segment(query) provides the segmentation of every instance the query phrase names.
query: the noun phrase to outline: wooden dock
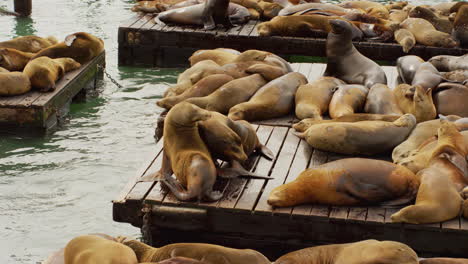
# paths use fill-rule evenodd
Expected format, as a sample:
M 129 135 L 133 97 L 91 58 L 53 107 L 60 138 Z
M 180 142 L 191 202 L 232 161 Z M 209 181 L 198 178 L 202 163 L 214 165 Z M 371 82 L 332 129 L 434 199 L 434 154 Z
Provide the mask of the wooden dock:
M 119 65 L 149 65 L 159 67 L 182 67 L 188 65 L 188 58 L 195 51 L 201 49 L 212 49 L 222 47 L 235 49 L 242 51 L 249 49 L 257 49 L 271 52 L 284 57 L 289 61 L 289 57 L 293 55 L 306 56 L 316 56 L 325 57 L 326 34 L 320 33 L 313 37 L 308 38 L 292 37 L 260 37 L 256 29 L 257 21 L 251 21 L 242 26 L 238 26 L 228 30 L 218 29 L 209 31 L 198 28 L 156 24 L 152 15 L 136 15 L 119 25 Z M 437 55 L 453 55 L 460 56 L 468 53 L 468 49 L 458 48 L 441 48 L 417 45 L 407 54 L 403 52 L 401 46 L 396 43 L 386 43 L 362 41 L 354 43 L 355 47 L 366 56 L 374 60 L 384 60 L 393 62 L 399 57 L 410 54 L 419 56 L 426 60 Z
M 349 207 L 310 205 L 274 209 L 267 204 L 267 198 L 273 188 L 293 180 L 305 169 L 345 157 L 345 156 L 313 149 L 304 141 L 295 136 L 290 125 L 293 121 L 293 117 L 256 123 L 257 134 L 261 142 L 274 152 L 276 158 L 271 161 L 261 157 L 253 157 L 250 170 L 260 175 L 269 175 L 273 180 L 246 179 L 218 180 L 214 188 L 224 193 L 223 198 L 216 203 L 180 202 L 158 182 L 138 182 L 139 178 L 159 170 L 161 165 L 163 140 L 159 141 L 155 147 L 154 154 L 126 185 L 121 193 L 113 202 L 113 217 L 115 221 L 129 223 L 142 229 L 143 236 L 155 246 L 178 242 L 205 242 L 240 248 L 254 248 L 265 254 L 272 260 L 285 253 L 312 245 L 349 242 L 367 239 L 390 240 L 400 241 L 409 245 L 422 256 L 467 256 L 466 247 L 468 243 L 468 221 L 461 217 L 442 223 L 419 225 L 392 223 L 389 217 L 401 208 L 363 207 Z M 294 70 L 303 73 L 311 81 L 321 76 L 325 68 L 324 64 L 301 64 L 292 64 Z M 390 83 L 389 87 L 394 87 L 397 75 L 395 67 L 383 66 Z M 372 158 L 391 160 L 390 154 Z
M 78 69 L 67 73 L 64 77 L 59 80 L 56 85 L 56 89 L 52 92 L 43 93 L 36 91 L 31 91 L 23 95 L 7 97 L 0 97 L 0 128 L 10 131 L 14 130 L 37 131 L 45 131 L 52 128 L 57 125 L 59 118 L 65 116 L 69 111 L 70 104 L 73 98 L 80 92 L 95 88 L 97 79 L 102 77 L 102 70 L 99 68 L 105 66 L 105 52 L 104 52 Z

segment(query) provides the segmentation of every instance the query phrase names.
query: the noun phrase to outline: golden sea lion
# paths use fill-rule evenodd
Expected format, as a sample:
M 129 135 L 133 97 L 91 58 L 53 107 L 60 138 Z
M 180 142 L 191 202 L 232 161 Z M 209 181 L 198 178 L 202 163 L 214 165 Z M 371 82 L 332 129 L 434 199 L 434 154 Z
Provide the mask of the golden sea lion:
M 460 7 L 455 17 L 455 19 L 453 25 L 453 34 L 456 39 L 460 42 L 460 46 L 464 47 L 468 47 L 468 5 L 463 5 L 465 6 Z
M 20 51 L 15 49 L 7 48 L 0 48 L 0 66 L 10 71 L 22 71 L 26 65 L 35 55 L 34 53 L 29 53 Z
M 260 142 L 258 138 L 255 130 L 253 126 L 248 122 L 244 120 L 238 120 L 233 122 L 232 129 L 240 136 L 244 150 L 244 151 L 249 157 L 253 152 L 257 152 L 267 158 L 271 160 L 274 158 L 273 152 Z
M 25 74 L 21 72 L 0 72 L 0 96 L 10 96 L 23 94 L 31 90 L 31 83 L 29 77 Z
M 190 63 L 191 67 L 192 66 L 201 61 L 206 60 L 211 60 L 215 62 L 219 65 L 222 66 L 229 63 L 233 63 L 240 53 L 241 52 L 239 52 L 235 50 L 222 48 L 216 48 L 218 49 L 206 50 L 199 50 L 193 53 L 189 59 Z
M 419 66 L 414 75 L 413 79 L 411 83 L 412 86 L 418 86 L 416 85 L 422 86 L 425 90 L 430 89 L 434 90 L 443 80 L 443 79 L 439 71 L 429 62 L 424 62 L 419 65 Z
M 458 2 L 442 2 L 437 4 L 431 5 L 431 8 L 435 10 L 441 15 L 445 16 L 449 16 L 451 12 L 450 13 L 450 9 Z
M 396 115 L 400 116 L 404 114 L 400 109 L 397 102 L 395 97 L 391 89 L 387 85 L 381 84 L 376 84 L 370 88 L 368 92 L 364 109 L 365 113 L 375 114 L 392 115 Z
M 184 0 L 181 0 L 177 1 L 170 1 L 170 3 L 165 3 L 162 1 L 140 1 L 134 5 L 131 9 L 131 11 L 135 12 L 152 13 L 159 13 L 167 10 L 171 4 L 178 4 L 176 3 L 181 2 Z
M 468 80 L 468 70 L 457 70 L 453 71 L 441 73 L 443 78 L 451 82 L 459 83 L 463 83 L 464 81 Z
M 266 84 L 257 91 L 248 102 L 241 103 L 230 108 L 228 117 L 234 120 L 245 120 L 249 121 L 256 120 L 262 120 L 279 117 L 291 113 L 294 108 L 294 97 L 299 86 L 307 83 L 307 80 L 305 76 L 297 72 L 293 72 L 282 76 Z
M 468 117 L 468 106 L 465 102 L 465 99 L 468 98 L 468 86 L 460 84 L 454 83 L 441 83 L 437 88 L 436 92 L 433 96 L 434 100 L 434 103 L 438 113 L 444 115 L 457 115 L 463 117 Z
M 377 2 L 369 1 L 363 1 L 357 0 L 359 1 L 347 1 L 339 4 L 339 6 L 346 8 L 355 8 L 364 10 L 367 14 L 374 16 L 379 18 L 386 19 L 389 17 L 389 12 L 387 8 L 383 5 Z
M 433 11 L 429 8 L 422 6 L 415 6 L 409 13 L 409 17 L 426 19 L 425 20 L 430 22 L 435 28 L 436 30 L 450 34 L 452 33 L 453 27 L 452 23 L 447 19 L 449 18 L 444 18 L 439 16 Z
M 468 259 L 456 258 L 427 258 L 425 259 L 421 259 L 419 262 L 419 264 L 468 264 Z M 464 204 L 466 204 L 468 205 L 467 201 L 465 200 Z
M 299 86 L 295 96 L 295 106 L 296 104 L 295 112 L 296 116 L 301 119 L 311 118 L 317 120 L 323 120 L 322 115 L 326 113 L 328 110 L 330 102 L 335 91 L 337 90 L 338 86 L 344 84 L 344 82 L 336 78 L 332 77 L 322 77 L 317 80 L 311 83 L 304 85 Z
M 311 126 L 316 124 L 336 122 L 348 122 L 369 121 L 373 120 L 378 121 L 385 121 L 392 122 L 398 119 L 400 116 L 392 115 L 382 115 L 376 114 L 358 113 L 342 116 L 335 119 L 327 120 L 318 120 L 314 118 L 307 118 L 300 121 L 292 126 L 297 132 L 304 132 Z
M 385 6 L 389 11 L 394 10 L 400 10 L 404 8 L 404 7 L 408 5 L 408 3 L 407 1 L 403 1 L 393 2 L 393 1 L 385 5 Z
M 238 104 L 248 101 L 260 88 L 266 84 L 265 78 L 258 74 L 252 75 L 234 80 L 227 83 L 209 95 L 204 97 L 192 98 L 187 99 L 186 102 L 189 102 L 207 110 L 214 111 L 224 114 L 227 114 L 230 108 Z
M 428 61 L 436 67 L 438 71 L 445 72 L 449 71 L 462 70 L 468 70 L 468 54 L 466 54 L 462 56 L 457 56 L 443 55 L 435 56 L 428 60 Z
M 36 36 L 22 36 L 6 41 L 0 42 L 0 48 L 9 48 L 18 50 L 24 52 L 31 53 L 35 53 L 39 52 L 39 51 L 57 43 L 57 39 L 54 37 L 50 37 L 44 38 Z
M 332 119 L 335 119 L 347 115 L 353 114 L 362 110 L 364 106 L 368 92 L 367 88 L 361 85 L 339 85 L 337 91 L 334 93 L 329 106 L 329 114 Z
M 333 264 L 405 264 L 418 264 L 418 256 L 411 248 L 404 244 L 398 242 L 390 241 L 365 240 L 357 242 L 344 244 L 336 244 L 312 247 L 292 252 L 285 255 L 276 260 L 274 264 L 320 264 L 324 263 Z
M 405 56 L 399 57 L 396 64 L 397 70 L 399 77 L 403 83 L 410 84 L 413 82 L 413 79 L 416 72 L 421 65 L 424 61 L 423 59 L 417 56 L 413 55 L 407 55 Z
M 10 71 L 2 67 L 0 67 L 0 73 L 3 73 L 10 72 Z
M 355 205 L 374 205 L 378 204 L 395 205 L 404 204 L 409 202 L 414 199 L 419 185 L 419 179 L 409 170 L 402 166 L 381 160 L 357 158 L 348 158 L 327 163 L 304 171 L 293 181 L 275 188 L 270 194 L 267 202 L 272 206 L 277 207 L 288 207 L 303 204 L 311 204 L 342 205 L 346 206 Z
M 467 175 L 467 163 L 465 157 L 467 153 L 467 149 L 463 137 L 453 123 L 444 120 L 438 132 L 438 143 L 436 148 L 431 155 L 428 167 L 418 172 L 418 176 L 421 180 L 421 184 L 418 191 L 415 204 L 404 208 L 391 216 L 392 222 L 404 222 L 416 224 L 435 223 L 446 221 L 454 218 L 458 216 L 461 209 L 462 199 L 459 192 L 466 184 L 465 178 Z
M 32 59 L 44 56 L 51 58 L 72 58 L 79 63 L 83 64 L 91 60 L 100 54 L 104 51 L 104 44 L 103 40 L 89 33 L 83 32 L 78 32 L 66 36 L 64 42 L 60 42 L 42 50 L 35 55 Z
M 432 89 L 425 90 L 422 86 L 411 86 L 407 84 L 400 84 L 393 91 L 397 102 L 401 110 L 405 113 L 410 113 L 414 115 L 418 123 L 429 120 L 433 119 L 437 116 L 437 112 L 435 106 L 433 102 L 432 93 Z
M 206 264 L 206 262 L 204 262 L 196 260 L 189 258 L 179 257 L 176 257 L 168 259 L 158 262 L 157 264 Z M 156 264 L 153 262 L 142 262 L 144 263 L 139 263 L 142 264 Z
M 409 30 L 403 29 L 399 29 L 394 32 L 394 37 L 397 43 L 399 43 L 401 45 L 404 52 L 407 53 L 413 48 L 416 43 L 416 40 L 414 36 Z
M 165 260 L 174 257 L 182 257 L 189 258 L 201 261 L 207 264 L 218 264 L 222 263 L 229 264 L 245 264 L 249 263 L 256 264 L 269 264 L 271 263 L 265 256 L 258 252 L 250 249 L 235 249 L 216 245 L 199 243 L 180 243 L 170 244 L 159 248 L 155 248 L 135 240 L 131 240 L 125 241 L 123 243 L 133 249 L 137 257 L 139 262 L 156 262 Z
M 394 122 L 378 121 L 342 122 L 333 122 L 314 125 L 308 128 L 306 132 L 297 135 L 301 138 L 305 139 L 309 145 L 315 148 L 326 151 L 345 154 L 359 154 L 372 155 L 392 150 L 396 146 L 402 143 L 416 125 L 416 121 L 413 115 L 409 114 L 405 114 Z
M 389 14 L 389 20 L 395 22 L 399 24 L 404 21 L 404 20 L 408 18 L 408 11 L 402 10 L 391 10 Z
M 71 58 L 63 58 L 53 59 L 46 57 L 40 57 L 30 61 L 25 67 L 23 71 L 30 79 L 31 81 L 32 88 L 44 92 L 50 91 L 55 89 L 56 81 L 63 77 L 67 72 L 77 69 L 82 65 Z
M 269 20 L 277 16 L 278 14 L 283 8 L 280 4 L 273 2 L 263 1 L 259 1 L 258 3 L 260 7 L 261 7 L 263 11 L 262 14 L 262 18 Z
M 451 48 L 457 46 L 457 42 L 452 38 L 450 34 L 436 30 L 434 26 L 428 21 L 424 19 L 420 18 L 406 18 L 400 25 L 401 27 L 410 31 L 415 37 L 417 43 L 428 46 Z
M 212 93 L 225 84 L 233 80 L 231 76 L 224 74 L 214 74 L 203 78 L 191 87 L 186 90 L 182 93 L 178 95 L 171 96 L 163 98 L 156 103 L 159 106 L 169 110 L 176 104 L 185 100 L 189 98 L 199 97 L 203 97 L 208 95 Z

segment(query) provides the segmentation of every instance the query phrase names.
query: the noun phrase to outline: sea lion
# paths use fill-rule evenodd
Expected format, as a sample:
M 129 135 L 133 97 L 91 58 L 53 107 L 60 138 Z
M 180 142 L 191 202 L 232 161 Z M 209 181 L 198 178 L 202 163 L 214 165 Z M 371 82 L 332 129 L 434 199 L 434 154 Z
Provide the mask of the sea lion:
M 390 241 L 365 240 L 357 242 L 344 244 L 336 244 L 311 247 L 289 253 L 276 260 L 274 264 L 307 264 L 318 263 L 341 264 L 378 264 L 393 264 L 397 263 L 402 264 L 418 264 L 418 256 L 411 248 L 404 244 L 398 242 Z
M 406 56 L 398 57 L 396 65 L 398 74 L 403 83 L 410 84 L 413 82 L 413 79 L 416 72 L 420 66 L 424 61 L 423 59 L 417 56 L 413 55 L 408 55 Z
M 0 48 L 0 66 L 10 71 L 22 71 L 26 65 L 35 55 L 34 53 L 29 53 L 20 51 L 15 49 L 7 48 Z
M 191 67 L 192 66 L 201 61 L 206 60 L 211 60 L 218 64 L 218 65 L 222 66 L 229 63 L 233 63 L 240 53 L 241 52 L 239 52 L 235 50 L 222 48 L 216 48 L 218 49 L 206 50 L 199 50 L 193 53 L 189 59 L 190 63 Z
M 406 114 L 393 122 L 377 121 L 341 122 L 333 122 L 314 125 L 308 128 L 306 132 L 297 135 L 301 138 L 305 139 L 307 143 L 313 147 L 321 150 L 344 154 L 356 154 L 373 155 L 391 150 L 405 140 L 416 124 L 416 120 L 412 114 Z
M 179 2 L 182 2 L 184 0 L 181 0 L 177 1 L 170 1 L 173 3 L 164 3 L 167 1 L 140 1 L 135 4 L 131 9 L 131 11 L 135 12 L 152 13 L 159 13 L 167 10 L 171 4 L 175 4 Z
M 252 19 L 259 19 L 262 13 L 263 13 L 263 9 L 260 6 L 257 0 L 231 0 L 231 2 L 235 3 L 244 7 L 248 9 L 251 14 L 255 13 L 255 16 L 252 17 Z
M 403 1 L 393 2 L 393 1 L 385 5 L 388 11 L 395 10 L 400 10 L 404 8 L 404 7 L 408 5 L 408 3 L 407 1 Z
M 428 61 L 436 67 L 438 71 L 445 72 L 459 70 L 468 70 L 468 54 L 466 54 L 462 56 L 455 56 L 443 55 L 435 56 L 428 60 Z
M 442 81 L 443 79 L 439 71 L 429 62 L 424 62 L 419 65 L 419 66 L 414 75 L 413 79 L 411 83 L 412 86 L 419 86 L 423 87 L 426 91 L 430 89 L 434 90 Z
M 258 74 L 254 74 L 249 76 L 233 80 L 227 83 L 209 95 L 204 97 L 192 98 L 187 99 L 186 102 L 189 102 L 207 110 L 214 111 L 224 114 L 227 114 L 230 108 L 238 104 L 248 101 L 260 88 L 266 84 L 265 78 Z
M 421 259 L 419 262 L 419 264 L 468 264 L 468 259 L 458 258 L 427 258 L 425 259 Z M 463 203 L 468 205 L 468 204 L 465 199 L 465 202 Z
M 299 86 L 307 83 L 307 80 L 305 76 L 297 72 L 293 72 L 282 76 L 266 84 L 257 91 L 248 102 L 241 103 L 232 107 L 229 111 L 228 117 L 234 120 L 245 120 L 249 121 L 256 120 L 261 120 L 279 117 L 290 113 L 294 107 L 294 97 Z
M 244 120 L 238 120 L 233 122 L 233 125 L 230 126 L 239 136 L 241 139 L 243 148 L 245 153 L 249 156 L 254 152 L 257 152 L 267 158 L 271 160 L 274 158 L 273 152 L 260 142 L 258 138 L 255 130 L 253 126 L 248 122 Z
M 359 1 L 347 1 L 339 4 L 339 6 L 346 8 L 355 8 L 364 10 L 367 14 L 380 18 L 384 19 L 388 19 L 389 15 L 389 12 L 387 8 L 383 5 L 379 3 L 370 1 L 361 1 L 357 0 Z
M 433 95 L 434 103 L 438 113 L 444 115 L 457 115 L 463 117 L 468 117 L 468 106 L 465 101 L 466 98 L 468 98 L 468 86 L 460 84 L 452 83 L 441 83 L 437 88 L 437 92 Z
M 280 67 L 263 64 L 255 64 L 246 69 L 245 72 L 251 74 L 255 74 L 257 73 L 261 75 L 264 79 L 268 81 L 268 82 L 280 77 L 289 72 L 285 70 L 286 69 Z
M 428 21 L 424 19 L 420 18 L 406 18 L 400 25 L 401 27 L 410 31 L 415 37 L 417 43 L 428 46 L 451 48 L 457 46 L 457 42 L 452 38 L 450 34 L 436 30 L 434 26 Z
M 295 112 L 296 116 L 301 119 L 311 118 L 317 120 L 323 120 L 322 115 L 328 111 L 329 105 L 333 95 L 336 90 L 337 90 L 338 86 L 344 84 L 344 82 L 336 78 L 330 77 L 322 77 L 317 80 L 309 84 L 299 86 L 295 96 L 295 106 L 296 104 Z
M 460 42 L 460 46 L 464 47 L 468 47 L 468 5 L 463 5 L 465 6 L 460 7 L 455 17 L 455 19 L 453 25 L 453 36 Z
M 199 97 L 203 97 L 208 95 L 212 93 L 225 84 L 233 80 L 231 76 L 224 74 L 213 74 L 205 77 L 179 95 L 171 96 L 163 98 L 156 103 L 159 106 L 169 110 L 176 104 L 185 100 L 189 98 Z
M 21 72 L 0 72 L 0 96 L 10 96 L 23 94 L 31 90 L 31 83 L 29 77 L 25 74 Z
M 136 253 L 131 248 L 115 241 L 101 236 L 91 235 L 85 235 L 83 236 L 79 236 L 68 242 L 64 250 L 64 264 L 89 264 L 93 263 L 112 264 L 138 264 Z
M 468 2 L 466 1 L 460 1 L 462 2 L 458 2 L 453 5 L 450 9 L 450 13 L 457 13 L 462 6 L 464 6 L 468 5 Z
M 104 41 L 101 39 L 89 33 L 83 32 L 78 32 L 66 36 L 64 42 L 60 42 L 38 52 L 32 59 L 44 56 L 51 58 L 71 58 L 80 63 L 83 64 L 91 60 L 100 54 L 104 51 Z
M 429 22 L 434 26 L 436 30 L 450 34 L 452 33 L 453 26 L 451 22 L 447 18 L 443 18 L 439 16 L 433 11 L 429 8 L 422 6 L 415 6 L 409 13 L 409 17 L 417 18 L 421 18 L 424 19 Z
M 0 73 L 3 73 L 10 72 L 10 71 L 2 67 L 0 67 Z
M 401 110 L 405 113 L 410 113 L 414 115 L 418 123 L 425 121 L 430 120 L 435 118 L 437 114 L 436 108 L 433 102 L 432 93 L 432 89 L 425 90 L 422 86 L 418 85 L 414 86 L 411 86 L 407 84 L 400 84 L 393 91 L 397 102 Z
M 231 23 L 229 18 L 228 13 L 229 0 L 206 0 L 202 14 L 202 18 L 205 30 L 211 30 L 215 28 L 217 24 L 221 24 L 224 28 L 228 29 L 234 26 Z
M 211 117 L 211 113 L 187 102 L 181 102 L 173 107 L 168 113 L 164 122 L 164 140 L 163 159 L 161 169 L 157 172 L 141 178 L 140 181 L 151 181 L 158 180 L 165 184 L 178 199 L 183 201 L 195 198 L 201 200 L 204 198 L 211 201 L 215 201 L 220 199 L 222 194 L 212 190 L 216 179 L 216 169 L 211 157 L 210 152 L 200 136 L 197 122 L 206 120 Z M 174 173 L 177 179 L 176 181 L 170 176 Z
M 389 20 L 393 22 L 395 22 L 399 24 L 402 22 L 407 18 L 408 18 L 408 11 L 402 10 L 391 10 L 389 14 Z
M 441 73 L 443 78 L 448 81 L 457 83 L 462 83 L 467 80 L 468 80 L 468 70 L 457 70 L 453 71 Z
M 39 52 L 39 51 L 57 43 L 57 38 L 49 36 L 51 37 L 44 38 L 36 36 L 22 36 L 6 41 L 0 42 L 0 48 L 9 48 L 29 53 L 35 53 Z
M 466 186 L 466 182 L 464 178 L 467 176 L 467 163 L 465 157 L 467 152 L 463 137 L 454 124 L 443 120 L 438 132 L 438 143 L 429 160 L 429 166 L 419 172 L 417 176 L 421 179 L 421 184 L 417 195 L 415 204 L 404 208 L 391 216 L 392 222 L 404 222 L 416 224 L 433 223 L 437 223 L 449 220 L 458 216 L 461 209 L 462 199 L 459 193 L 462 189 L 457 187 L 457 181 L 462 181 L 462 187 Z
M 397 43 L 398 43 L 402 46 L 403 52 L 407 53 L 413 48 L 416 43 L 416 40 L 414 36 L 409 30 L 403 29 L 399 29 L 394 32 L 394 37 Z M 401 58 L 400 56 L 399 60 Z
M 82 65 L 71 58 L 63 58 L 53 59 L 46 57 L 40 57 L 30 61 L 25 67 L 23 72 L 30 78 L 32 87 L 34 89 L 36 89 L 42 92 L 47 92 L 55 89 L 56 81 L 63 77 L 67 72 L 77 69 Z
M 207 264 L 204 262 L 196 260 L 190 258 L 178 257 L 174 257 L 176 258 L 172 258 L 161 261 L 156 264 Z M 142 262 L 144 263 L 139 263 L 142 264 L 155 264 L 154 262 Z
M 216 245 L 199 243 L 180 243 L 170 244 L 159 248 L 155 248 L 135 240 L 123 241 L 123 243 L 133 249 L 139 262 L 156 262 L 168 259 L 172 257 L 184 257 L 202 261 L 207 264 L 217 264 L 221 263 L 232 264 L 245 264 L 249 263 L 262 264 L 270 264 L 271 262 L 263 255 L 255 250 L 247 249 L 235 249 Z
M 376 84 L 370 88 L 366 98 L 366 102 L 364 108 L 364 112 L 374 114 L 393 115 L 397 115 L 399 116 L 404 114 L 400 109 L 397 102 L 395 97 L 391 89 L 387 85 L 381 84 Z
M 326 50 L 328 62 L 324 76 L 331 76 L 342 80 L 347 83 L 357 84 L 361 84 L 369 88 L 378 83 L 387 84 L 386 74 L 378 64 L 364 56 L 356 49 L 351 41 L 351 24 L 342 20 L 330 20 L 329 22 L 333 30 L 328 34 L 326 45 Z M 361 66 L 358 68 L 352 66 L 357 64 Z
M 270 194 L 267 202 L 272 206 L 277 207 L 288 207 L 303 204 L 314 204 L 337 205 L 349 206 L 354 205 L 374 205 L 378 204 L 395 205 L 404 204 L 409 202 L 414 199 L 419 185 L 419 179 L 409 170 L 402 166 L 381 160 L 357 158 L 348 158 L 326 163 L 314 168 L 309 168 L 304 171 L 293 181 L 275 188 Z
M 300 12 L 311 10 L 326 10 L 337 11 L 345 13 L 350 12 L 351 10 L 341 7 L 340 6 L 328 3 L 302 3 L 304 4 L 292 5 L 287 7 L 281 10 L 278 14 L 278 16 L 289 16 L 294 14 Z
M 278 14 L 283 8 L 280 4 L 274 2 L 260 1 L 259 0 L 259 5 L 262 9 L 263 10 L 262 14 L 262 18 L 269 20 L 277 16 Z
M 307 118 L 300 121 L 292 126 L 297 132 L 304 132 L 311 126 L 316 124 L 336 122 L 348 122 L 369 121 L 373 120 L 378 121 L 384 121 L 393 122 L 399 118 L 399 116 L 393 115 L 367 114 L 369 113 L 358 113 L 352 114 L 342 116 L 335 119 L 327 120 L 318 120 L 314 118 Z
M 449 16 L 451 14 L 450 9 L 458 2 L 442 2 L 437 4 L 431 5 L 431 8 L 435 10 L 441 15 L 445 16 Z
M 330 102 L 329 109 L 329 114 L 332 119 L 335 119 L 343 116 L 348 115 L 359 112 L 363 109 L 366 99 L 368 93 L 368 89 L 361 85 L 339 85 L 332 98 Z

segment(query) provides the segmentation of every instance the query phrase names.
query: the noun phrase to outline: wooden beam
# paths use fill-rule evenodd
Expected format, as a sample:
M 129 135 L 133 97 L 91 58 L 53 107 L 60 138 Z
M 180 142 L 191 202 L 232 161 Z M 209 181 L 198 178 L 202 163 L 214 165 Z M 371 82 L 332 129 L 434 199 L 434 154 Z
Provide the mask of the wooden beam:
M 29 16 L 31 15 L 32 7 L 32 0 L 14 0 L 14 10 L 22 16 Z

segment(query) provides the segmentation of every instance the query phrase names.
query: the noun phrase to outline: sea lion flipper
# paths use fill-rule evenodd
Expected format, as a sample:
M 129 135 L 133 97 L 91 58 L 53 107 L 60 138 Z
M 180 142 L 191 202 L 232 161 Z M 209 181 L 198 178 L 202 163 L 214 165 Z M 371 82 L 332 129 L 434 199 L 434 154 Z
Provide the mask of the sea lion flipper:
M 261 179 L 265 179 L 269 180 L 274 178 L 266 176 L 257 175 L 253 173 L 248 171 L 245 169 L 241 167 L 237 167 L 233 168 L 221 168 L 217 170 L 217 173 L 219 177 L 227 179 L 238 178 L 248 178 Z
M 274 153 L 267 147 L 264 145 L 260 145 L 259 148 L 259 153 L 260 153 L 265 157 L 270 160 L 273 160 L 275 157 Z

